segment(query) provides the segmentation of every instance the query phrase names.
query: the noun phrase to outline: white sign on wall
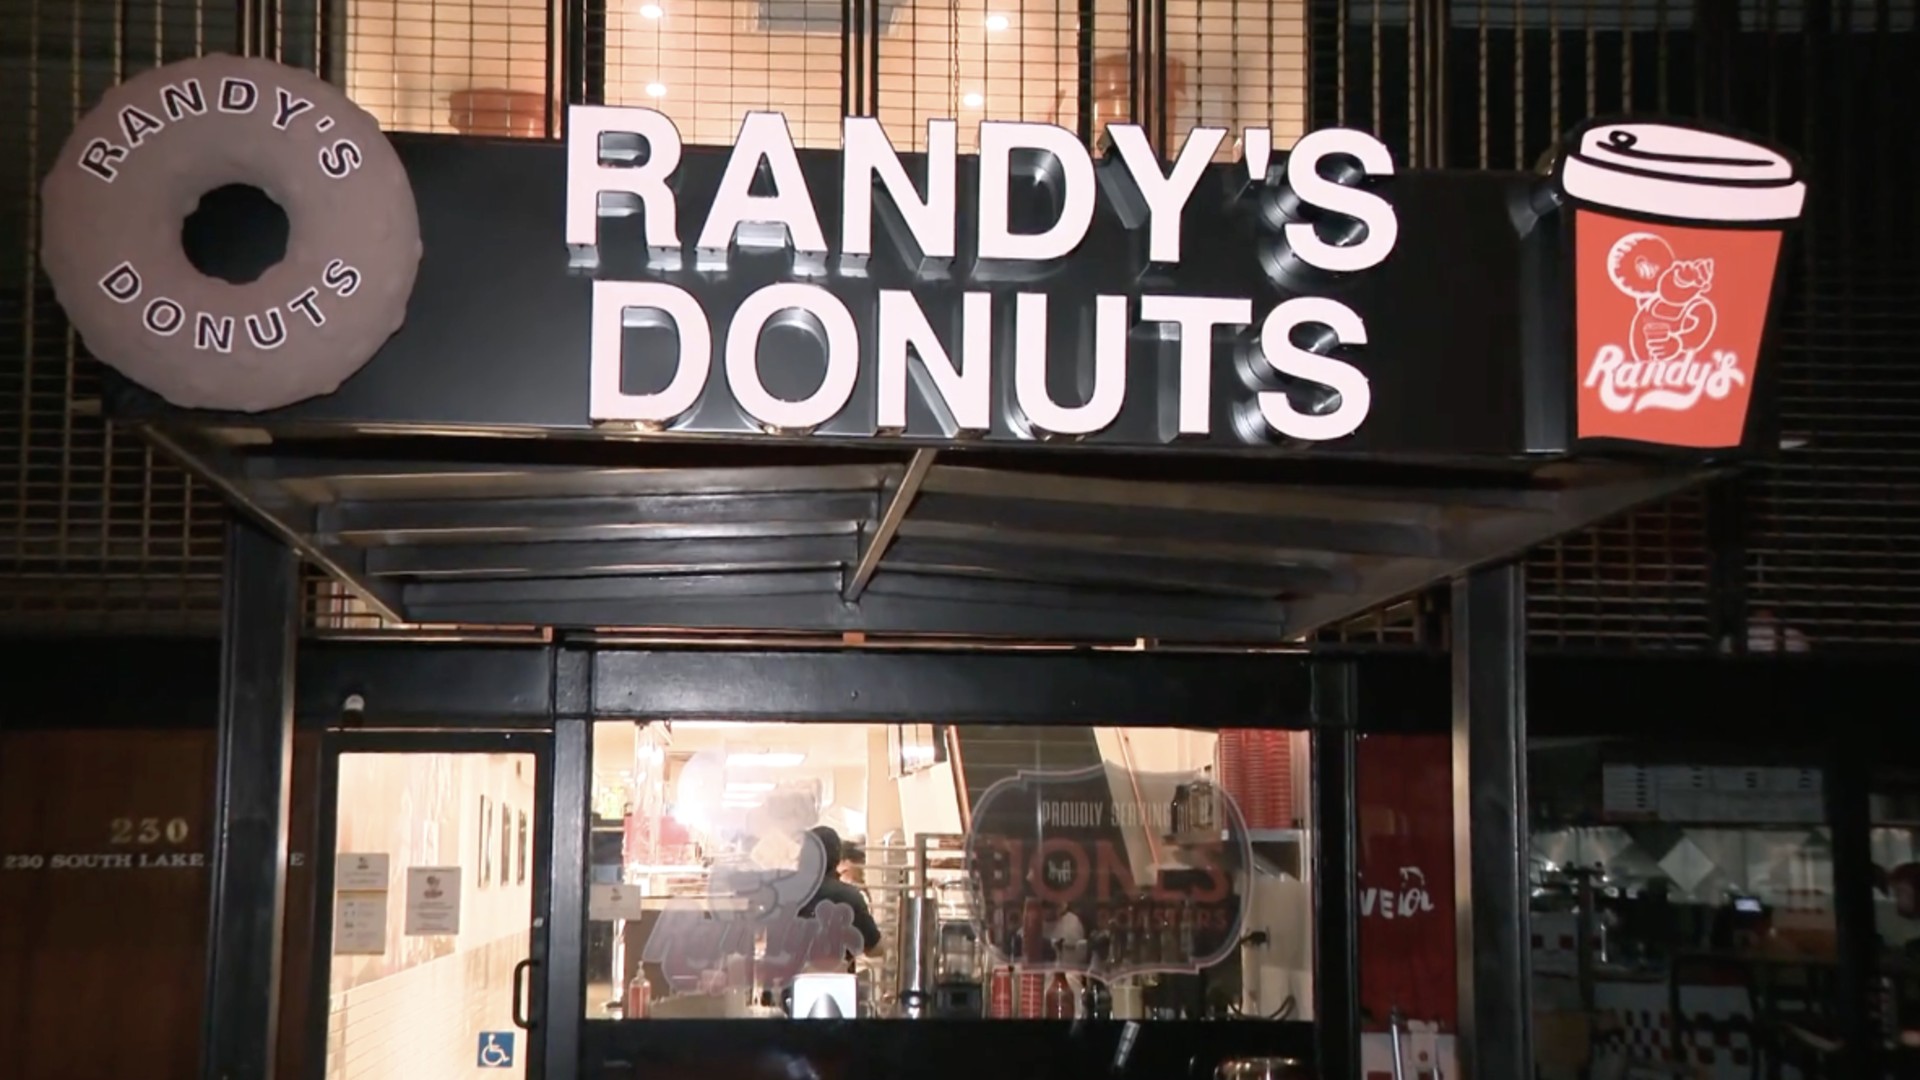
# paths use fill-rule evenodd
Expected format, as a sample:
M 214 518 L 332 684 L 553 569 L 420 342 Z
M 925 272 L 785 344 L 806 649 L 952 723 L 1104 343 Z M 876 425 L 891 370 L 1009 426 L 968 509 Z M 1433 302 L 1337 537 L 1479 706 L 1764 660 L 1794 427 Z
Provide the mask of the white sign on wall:
M 334 909 L 333 952 L 338 955 L 382 955 L 386 948 L 389 892 L 344 893 L 336 896 Z
M 627 884 L 593 884 L 589 894 L 589 919 L 593 921 L 638 920 L 644 916 L 646 896 L 642 888 Z
M 334 885 L 336 891 L 386 891 L 389 887 L 390 856 L 384 853 L 342 853 L 337 855 Z
M 461 902 L 461 869 L 456 866 L 409 867 L 404 931 L 407 936 L 454 935 L 460 932 Z

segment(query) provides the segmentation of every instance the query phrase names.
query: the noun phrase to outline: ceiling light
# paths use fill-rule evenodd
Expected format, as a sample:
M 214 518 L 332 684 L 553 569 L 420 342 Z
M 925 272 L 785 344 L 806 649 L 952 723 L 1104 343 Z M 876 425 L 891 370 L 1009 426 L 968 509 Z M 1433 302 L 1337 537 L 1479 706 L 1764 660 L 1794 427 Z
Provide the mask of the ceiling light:
M 657 20 L 663 17 L 664 12 L 662 7 L 658 4 L 652 3 L 648 3 L 642 5 L 639 9 L 639 14 L 644 18 L 650 20 Z
M 733 767 L 790 768 L 800 765 L 805 759 L 806 754 L 798 752 L 736 752 L 728 754 L 727 765 Z
M 664 96 L 667 92 L 667 88 L 663 83 L 657 82 L 652 82 L 646 85 L 645 90 L 648 97 L 655 98 L 659 98 Z
M 1006 30 L 1010 27 L 1010 18 L 1006 15 L 997 13 L 987 14 L 985 21 L 986 29 L 992 32 L 998 32 Z
M 980 108 L 984 103 L 984 96 L 978 92 L 969 92 L 963 96 L 962 102 L 965 107 L 972 109 Z

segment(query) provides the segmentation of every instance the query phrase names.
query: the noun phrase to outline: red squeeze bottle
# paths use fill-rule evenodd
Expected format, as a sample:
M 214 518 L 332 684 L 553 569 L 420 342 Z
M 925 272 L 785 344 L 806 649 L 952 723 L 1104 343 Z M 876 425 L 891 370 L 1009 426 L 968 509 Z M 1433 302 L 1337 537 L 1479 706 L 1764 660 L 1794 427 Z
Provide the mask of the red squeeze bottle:
M 627 989 L 625 1013 L 626 1019 L 636 1019 L 645 1018 L 648 1014 L 650 1002 L 650 986 L 644 973 L 637 973 Z
M 1043 1013 L 1047 1019 L 1073 1019 L 1076 1012 L 1074 996 L 1064 972 L 1055 972 L 1044 999 Z

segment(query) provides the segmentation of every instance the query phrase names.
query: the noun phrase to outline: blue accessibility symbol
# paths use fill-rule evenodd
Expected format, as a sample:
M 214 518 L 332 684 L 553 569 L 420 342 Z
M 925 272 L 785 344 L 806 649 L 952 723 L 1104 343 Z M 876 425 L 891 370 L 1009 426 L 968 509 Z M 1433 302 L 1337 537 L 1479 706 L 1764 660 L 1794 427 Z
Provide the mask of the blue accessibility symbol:
M 501 1069 L 513 1067 L 514 1059 L 514 1046 L 515 1034 L 511 1032 L 482 1032 L 479 1036 L 477 1055 L 477 1067 L 485 1069 Z

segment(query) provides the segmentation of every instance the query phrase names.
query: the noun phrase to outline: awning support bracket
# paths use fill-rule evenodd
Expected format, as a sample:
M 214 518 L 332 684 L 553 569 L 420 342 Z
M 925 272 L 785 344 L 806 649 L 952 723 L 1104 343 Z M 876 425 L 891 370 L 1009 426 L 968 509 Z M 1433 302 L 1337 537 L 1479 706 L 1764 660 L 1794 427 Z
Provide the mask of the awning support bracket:
M 887 504 L 871 537 L 844 581 L 841 598 L 848 603 L 857 603 L 892 543 L 898 531 L 937 457 L 937 451 L 929 449 L 915 450 L 898 486 Z

